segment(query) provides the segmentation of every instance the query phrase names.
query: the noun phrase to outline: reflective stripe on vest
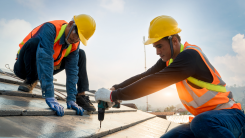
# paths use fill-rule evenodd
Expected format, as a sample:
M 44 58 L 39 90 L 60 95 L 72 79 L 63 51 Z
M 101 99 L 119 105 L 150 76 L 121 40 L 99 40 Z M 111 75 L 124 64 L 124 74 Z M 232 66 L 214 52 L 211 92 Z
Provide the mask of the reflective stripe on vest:
M 54 42 L 55 43 L 61 38 L 68 24 L 66 24 L 62 26 L 60 31 L 59 32 L 59 33 Z M 69 54 L 71 50 L 72 46 L 72 44 L 70 44 L 66 51 L 65 55 L 63 56 L 66 57 L 69 55 Z M 26 44 L 22 41 L 21 44 L 22 45 Z M 18 53 L 19 55 L 20 50 L 19 48 Z
M 220 84 L 216 85 L 215 85 L 211 83 L 205 82 L 197 79 L 193 77 L 188 77 L 187 80 L 192 83 L 196 85 L 197 86 L 202 87 L 200 88 L 205 88 L 212 91 L 219 92 L 223 92 L 223 93 L 227 92 L 226 89 L 226 87 L 222 85 L 225 85 L 224 81 L 217 75 L 216 75 L 219 79 L 220 80 Z M 202 53 L 200 49 L 197 47 L 191 46 L 187 46 L 186 49 L 191 48 L 197 49 L 197 50 L 201 52 L 205 59 L 207 63 L 211 68 L 214 72 L 215 72 L 215 71 L 214 67 L 210 64 L 206 57 L 204 53 Z M 181 45 L 180 51 L 181 53 L 184 49 L 184 45 L 182 43 Z M 168 65 L 170 65 L 173 61 L 173 59 L 171 58 Z
M 191 106 L 195 108 L 197 108 L 201 106 L 207 102 L 211 99 L 215 97 L 218 93 L 219 92 L 212 91 L 208 91 L 200 97 L 196 95 L 197 94 L 193 91 L 191 89 L 187 83 L 186 80 L 184 80 L 182 81 L 185 87 L 191 96 L 192 96 L 193 100 L 194 101 L 189 102 L 183 101 L 185 100 L 180 99 L 182 103 L 187 104 L 185 105 Z M 228 100 L 230 101 L 227 103 L 217 105 L 216 108 L 217 109 L 224 109 L 219 107 L 222 107 L 220 106 L 227 108 L 231 107 L 233 104 L 230 106 L 230 104 L 229 102 L 230 102 L 234 103 L 232 102 L 234 101 Z

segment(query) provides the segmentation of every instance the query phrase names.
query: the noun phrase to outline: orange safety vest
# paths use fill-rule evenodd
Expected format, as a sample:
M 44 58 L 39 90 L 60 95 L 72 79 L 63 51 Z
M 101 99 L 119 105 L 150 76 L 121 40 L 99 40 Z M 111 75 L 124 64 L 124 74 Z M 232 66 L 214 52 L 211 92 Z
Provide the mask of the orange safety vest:
M 188 78 L 184 80 L 177 83 L 176 84 L 177 89 L 179 97 L 182 103 L 188 111 L 194 115 L 197 115 L 204 112 L 212 110 L 227 109 L 231 109 L 236 108 L 241 110 L 241 105 L 240 103 L 236 103 L 231 99 L 227 98 L 230 92 L 219 92 L 206 89 L 208 88 L 197 89 L 193 87 L 187 83 Z M 213 82 L 209 84 L 212 84 L 210 85 L 222 86 L 222 87 L 226 85 L 224 81 L 222 80 L 220 75 L 217 71 L 211 64 L 202 51 L 198 46 L 194 45 L 190 45 L 190 44 L 186 42 L 183 47 L 183 50 L 190 49 L 196 50 L 199 54 L 211 73 L 213 77 Z M 166 63 L 167 67 L 170 63 L 171 64 L 169 59 Z
M 56 35 L 53 48 L 54 49 L 53 60 L 54 58 L 54 66 L 57 66 L 61 62 L 63 58 L 69 55 L 69 53 L 73 52 L 73 51 L 77 50 L 78 46 L 79 46 L 79 42 L 78 42 L 74 44 L 70 44 L 68 48 L 67 49 L 63 49 L 62 54 L 60 58 L 61 59 L 58 59 L 57 59 L 60 53 L 62 48 L 62 45 L 59 44 L 61 36 L 62 36 L 65 31 L 66 25 L 67 27 L 67 22 L 63 20 L 55 20 L 53 21 L 49 21 L 49 23 L 51 23 L 55 26 L 56 30 Z M 33 29 L 24 39 L 19 45 L 20 49 L 21 49 L 26 42 L 35 35 L 37 31 L 41 28 L 43 24 Z M 56 61 L 55 61 L 56 59 L 58 60 Z

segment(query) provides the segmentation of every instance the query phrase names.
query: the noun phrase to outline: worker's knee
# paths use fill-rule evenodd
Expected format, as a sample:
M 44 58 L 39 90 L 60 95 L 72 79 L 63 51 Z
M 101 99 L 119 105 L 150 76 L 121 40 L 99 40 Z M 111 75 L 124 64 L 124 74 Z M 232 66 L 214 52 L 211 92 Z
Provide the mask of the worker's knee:
M 201 136 L 199 135 L 203 136 L 203 134 L 207 133 L 208 128 L 207 130 L 210 120 L 210 116 L 206 114 L 200 114 L 196 116 L 195 116 L 190 124 L 190 128 L 191 130 L 195 135 L 196 136 Z
M 218 119 L 217 120 L 217 115 L 215 115 L 219 113 L 214 111 L 217 111 L 215 110 L 211 111 L 208 111 L 203 113 L 196 116 L 195 116 L 190 125 L 190 128 L 195 135 L 195 136 L 204 137 L 208 135 L 209 134 L 211 134 L 210 129 L 220 125 L 220 123 Z
M 245 136 L 245 124 L 241 130 L 242 130 L 240 137 L 240 138 L 244 138 Z
M 200 114 L 194 117 L 191 123 L 190 127 L 193 132 L 194 130 L 197 131 L 196 129 L 198 129 L 203 128 L 200 126 L 208 125 L 206 124 L 212 122 L 211 116 L 209 114 L 203 113 L 201 114 Z
M 79 50 L 79 58 L 78 65 L 81 69 L 82 66 L 86 66 L 86 55 L 84 50 L 80 49 Z
M 172 129 L 162 136 L 160 137 L 163 138 L 188 138 L 186 137 L 191 138 L 195 138 L 194 134 L 193 133 L 190 129 L 190 124 L 184 124 L 180 125 Z
M 84 59 L 85 58 L 86 60 L 86 55 L 84 50 L 80 49 L 79 50 L 79 59 Z

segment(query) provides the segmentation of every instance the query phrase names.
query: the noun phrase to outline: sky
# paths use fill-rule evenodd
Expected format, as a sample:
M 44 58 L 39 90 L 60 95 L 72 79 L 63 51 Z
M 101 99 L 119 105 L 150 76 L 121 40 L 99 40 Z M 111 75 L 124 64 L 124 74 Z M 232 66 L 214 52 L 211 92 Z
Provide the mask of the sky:
M 200 47 L 213 65 L 218 71 L 228 86 L 236 85 L 241 86 L 245 86 L 245 40 L 244 36 L 245 32 L 245 1 L 241 0 L 184 0 L 119 0 L 72 0 L 68 1 L 62 0 L 10 0 L 6 1 L 0 1 L 0 68 L 5 68 L 5 64 L 9 64 L 11 68 L 14 66 L 16 54 L 19 48 L 18 45 L 31 30 L 42 23 L 53 20 L 66 20 L 68 23 L 74 15 L 83 14 L 87 14 L 93 17 L 96 22 L 96 30 L 94 34 L 88 42 L 88 46 L 80 45 L 80 49 L 82 49 L 86 52 L 87 60 L 87 69 L 89 80 L 91 90 L 96 90 L 102 87 L 108 88 L 144 71 L 145 67 L 143 36 L 148 37 L 148 30 L 151 20 L 160 15 L 167 15 L 171 16 L 178 22 L 179 26 L 182 30 L 180 34 L 183 44 L 187 41 Z M 149 104 L 163 106 L 168 104 L 173 105 L 180 103 L 175 86 L 174 85 L 148 96 Z M 146 67 L 149 68 L 154 65 L 159 58 L 156 54 L 155 48 L 150 45 L 146 45 Z M 57 79 L 57 82 L 65 84 L 66 80 L 65 71 L 53 77 Z M 132 102 L 145 103 L 146 96 Z

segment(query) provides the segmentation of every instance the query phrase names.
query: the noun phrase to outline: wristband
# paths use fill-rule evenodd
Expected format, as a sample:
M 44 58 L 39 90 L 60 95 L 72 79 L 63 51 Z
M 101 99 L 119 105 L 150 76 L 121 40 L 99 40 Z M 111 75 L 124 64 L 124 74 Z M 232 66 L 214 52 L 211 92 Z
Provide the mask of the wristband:
M 113 102 L 112 97 L 112 91 L 110 94 L 110 98 L 111 102 Z

